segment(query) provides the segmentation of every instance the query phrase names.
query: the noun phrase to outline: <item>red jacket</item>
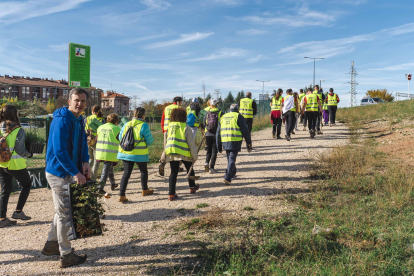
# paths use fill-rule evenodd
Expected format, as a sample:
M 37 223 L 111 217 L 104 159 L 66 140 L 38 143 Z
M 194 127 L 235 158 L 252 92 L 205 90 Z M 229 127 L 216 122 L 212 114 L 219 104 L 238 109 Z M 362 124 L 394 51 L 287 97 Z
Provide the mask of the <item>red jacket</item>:
M 165 113 L 165 108 L 162 115 L 161 124 L 163 134 L 164 133 L 168 130 L 164 129 L 164 125 Z M 177 105 L 177 103 L 172 103 L 175 105 Z

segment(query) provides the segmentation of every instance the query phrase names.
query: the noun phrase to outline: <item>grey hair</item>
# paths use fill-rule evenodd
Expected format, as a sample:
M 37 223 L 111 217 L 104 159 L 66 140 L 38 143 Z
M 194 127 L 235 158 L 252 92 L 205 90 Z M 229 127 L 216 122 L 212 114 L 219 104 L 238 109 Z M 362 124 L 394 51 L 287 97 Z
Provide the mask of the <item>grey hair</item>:
M 219 101 L 215 99 L 211 99 L 210 104 L 211 105 L 215 107 L 217 107 L 219 103 Z
M 77 87 L 78 88 L 73 88 L 69 93 L 69 100 L 71 99 L 72 95 L 74 95 L 85 94 L 87 99 L 89 99 L 89 93 L 85 90 L 81 88 Z
M 238 104 L 231 104 L 230 109 L 233 109 L 238 110 L 239 108 Z

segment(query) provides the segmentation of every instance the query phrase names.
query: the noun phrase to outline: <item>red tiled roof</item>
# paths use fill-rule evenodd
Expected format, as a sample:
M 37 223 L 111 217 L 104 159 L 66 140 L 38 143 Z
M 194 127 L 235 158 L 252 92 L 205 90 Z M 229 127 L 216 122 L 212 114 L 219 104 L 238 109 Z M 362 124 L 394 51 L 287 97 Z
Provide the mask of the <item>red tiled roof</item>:
M 25 77 L 11 76 L 13 77 L 7 76 L 0 76 L 0 83 L 7 85 L 29 86 L 50 87 L 66 88 L 71 89 L 71 88 L 65 80 L 55 80 L 49 79 L 35 78 Z M 99 89 L 97 88 L 92 86 L 88 89 Z
M 124 98 L 128 98 L 127 96 L 117 93 L 114 92 L 114 93 L 108 96 L 104 96 L 101 98 L 114 98 L 119 97 Z

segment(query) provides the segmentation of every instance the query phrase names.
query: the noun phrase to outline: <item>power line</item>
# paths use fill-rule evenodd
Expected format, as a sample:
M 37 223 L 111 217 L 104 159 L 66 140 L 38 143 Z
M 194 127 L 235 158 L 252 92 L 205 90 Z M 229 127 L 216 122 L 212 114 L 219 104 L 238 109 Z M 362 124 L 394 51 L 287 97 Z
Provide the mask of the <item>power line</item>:
M 354 65 L 354 61 L 352 61 L 351 64 L 351 70 L 349 74 L 351 75 L 351 80 L 349 83 L 351 86 L 350 96 L 349 107 L 352 107 L 357 106 L 356 101 L 356 86 L 359 84 L 356 82 L 356 78 L 357 74 Z

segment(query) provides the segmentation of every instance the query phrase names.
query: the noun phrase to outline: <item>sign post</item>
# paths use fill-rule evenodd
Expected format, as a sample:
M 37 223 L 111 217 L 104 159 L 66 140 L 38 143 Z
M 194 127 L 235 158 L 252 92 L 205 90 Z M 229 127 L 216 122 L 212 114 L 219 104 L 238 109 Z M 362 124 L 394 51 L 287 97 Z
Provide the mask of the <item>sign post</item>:
M 409 84 L 412 77 L 412 74 L 407 74 L 405 75 L 408 81 L 408 100 L 410 100 L 409 88 Z
M 79 44 L 69 43 L 69 61 L 68 74 L 69 86 L 74 87 L 90 88 L 90 59 L 91 55 L 90 46 Z

